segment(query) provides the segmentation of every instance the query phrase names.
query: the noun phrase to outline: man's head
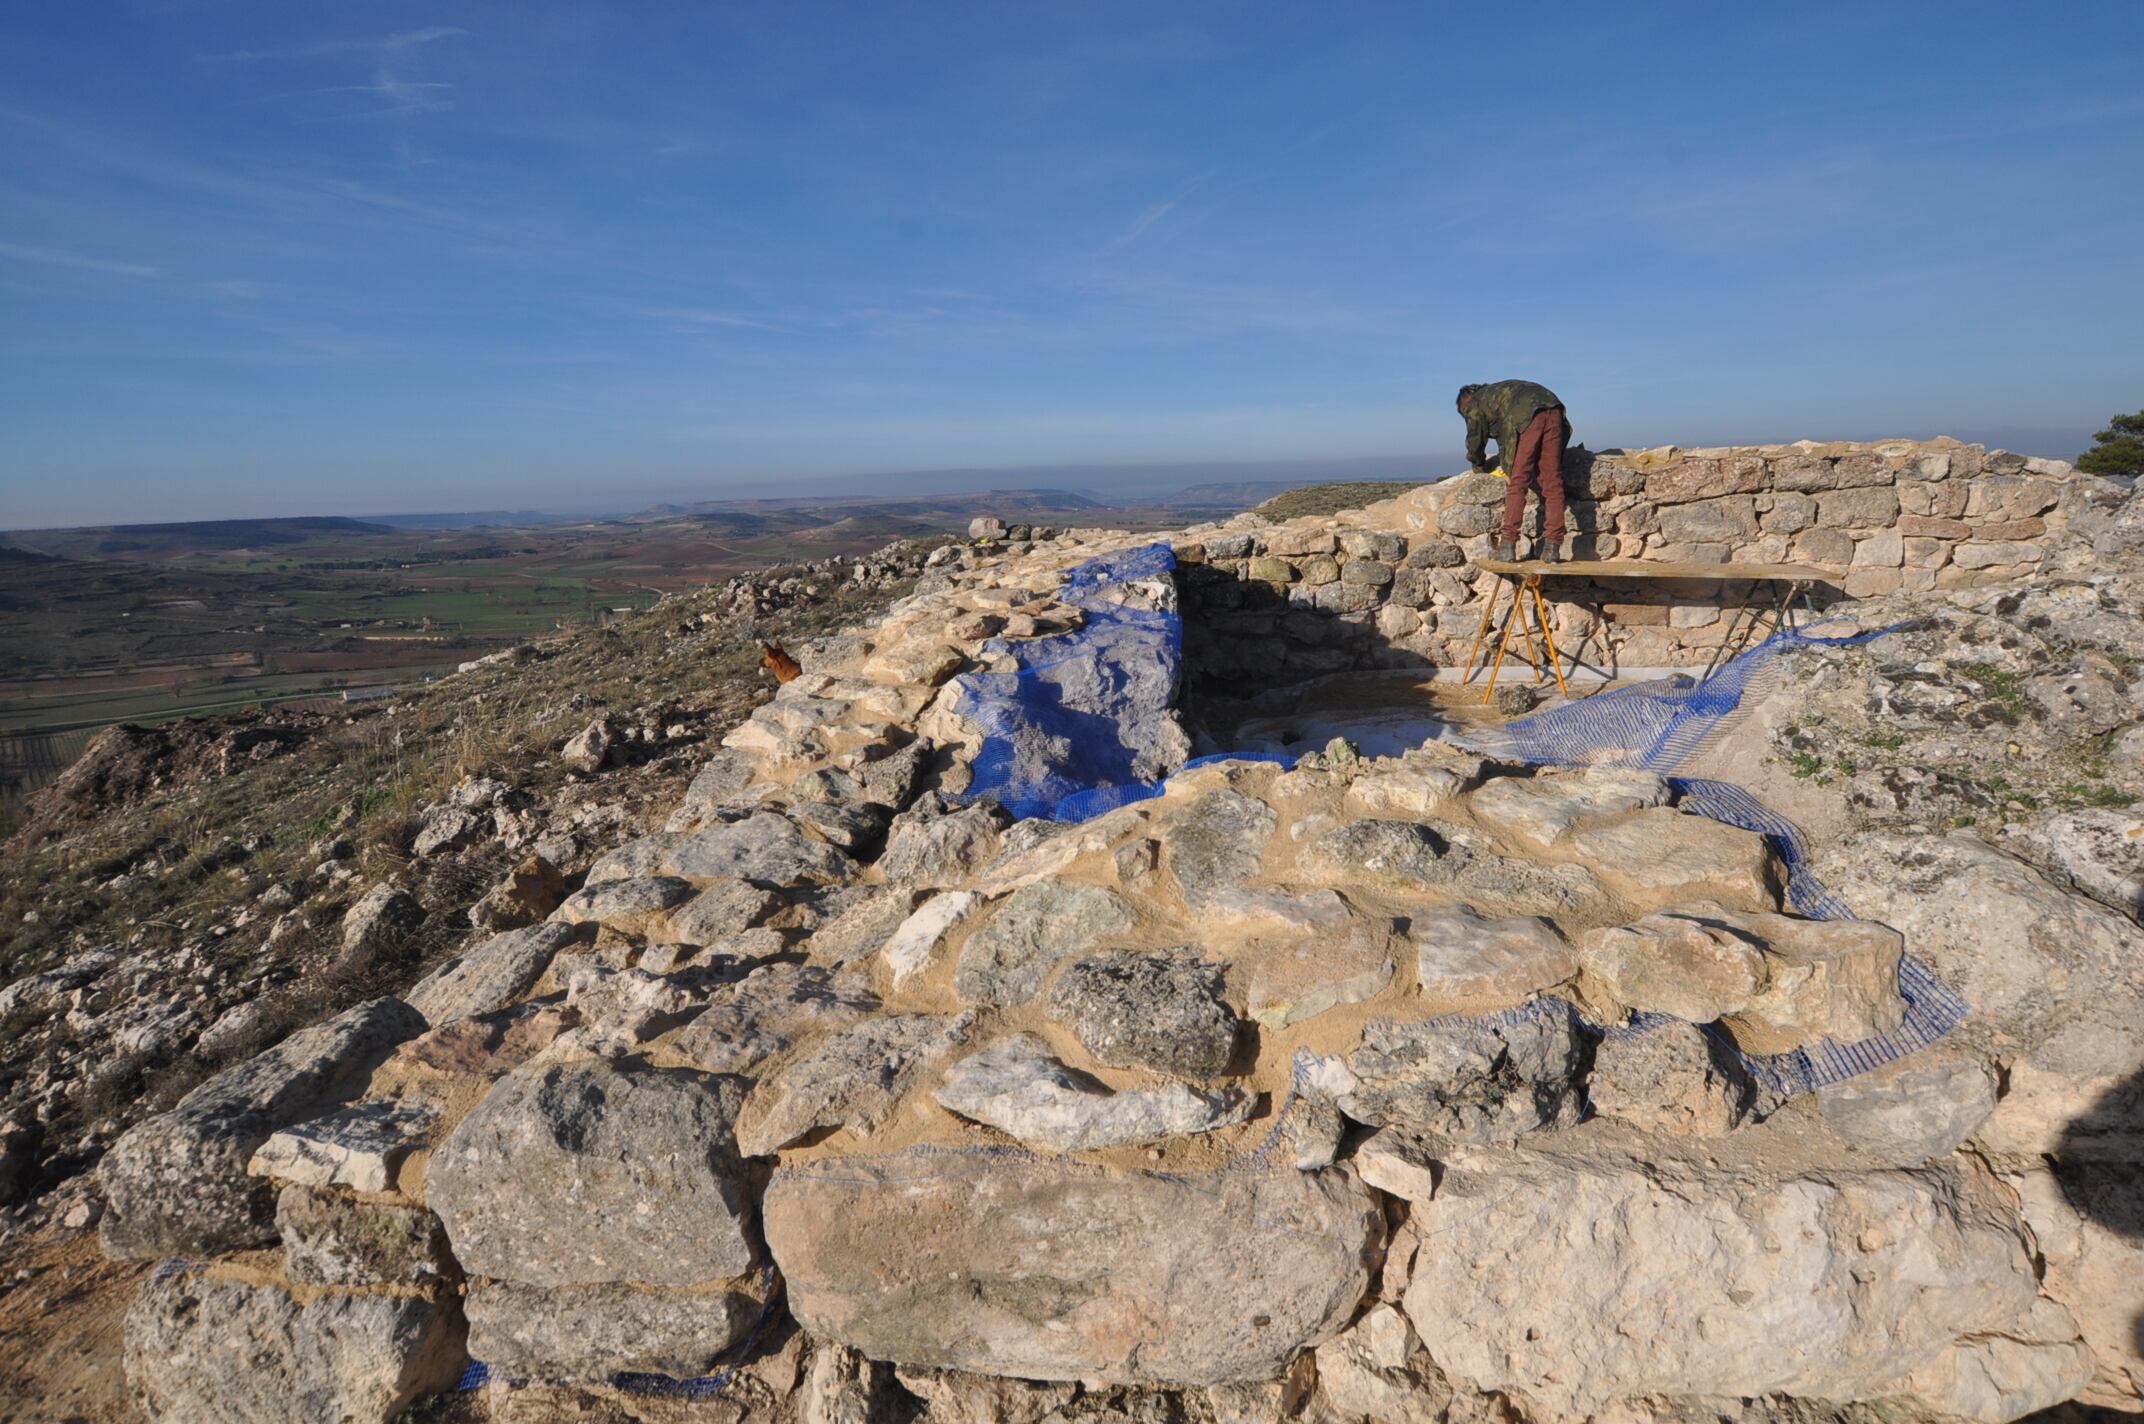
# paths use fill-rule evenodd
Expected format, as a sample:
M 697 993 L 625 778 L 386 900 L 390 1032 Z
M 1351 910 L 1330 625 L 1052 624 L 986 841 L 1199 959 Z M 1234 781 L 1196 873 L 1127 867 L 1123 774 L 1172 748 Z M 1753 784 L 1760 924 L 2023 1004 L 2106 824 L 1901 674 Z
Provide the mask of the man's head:
M 1475 395 L 1482 387 L 1480 383 L 1464 385 L 1460 388 L 1456 400 L 1456 407 L 1459 413 L 1465 414 Z

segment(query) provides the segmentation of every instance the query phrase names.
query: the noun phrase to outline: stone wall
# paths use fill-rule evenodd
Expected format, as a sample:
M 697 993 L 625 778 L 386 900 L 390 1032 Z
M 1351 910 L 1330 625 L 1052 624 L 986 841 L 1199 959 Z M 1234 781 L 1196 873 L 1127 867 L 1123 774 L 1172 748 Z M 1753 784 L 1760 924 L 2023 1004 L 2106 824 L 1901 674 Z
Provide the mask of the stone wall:
M 2082 503 L 2084 482 L 2065 461 L 2034 459 L 1949 439 L 1572 453 L 1566 475 L 1573 558 L 1694 564 L 1755 563 L 1809 566 L 1823 579 L 1816 602 L 2008 583 L 2041 571 L 2051 542 Z M 1361 510 L 1264 527 L 1243 516 L 1210 535 L 1194 531 L 1177 542 L 1186 599 L 1187 650 L 1194 687 L 1296 681 L 1354 667 L 1459 666 L 1481 620 L 1484 583 L 1475 562 L 1490 556 L 1506 484 L 1492 475 L 1465 473 Z M 1593 582 L 1567 577 L 1546 584 L 1559 642 L 1601 670 L 1704 662 L 1724 633 L 1723 590 L 1711 582 Z M 1539 531 L 1539 503 L 1529 501 L 1527 530 Z

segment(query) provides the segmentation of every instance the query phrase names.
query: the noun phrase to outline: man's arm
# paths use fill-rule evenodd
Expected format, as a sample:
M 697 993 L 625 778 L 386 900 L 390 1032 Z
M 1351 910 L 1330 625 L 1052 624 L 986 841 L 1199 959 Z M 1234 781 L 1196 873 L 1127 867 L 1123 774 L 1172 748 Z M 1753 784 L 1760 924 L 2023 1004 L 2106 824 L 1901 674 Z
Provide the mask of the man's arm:
M 1491 468 L 1487 460 L 1486 447 L 1489 433 L 1487 421 L 1477 399 L 1473 409 L 1466 413 L 1467 431 L 1468 435 L 1467 454 L 1472 469 L 1476 471 L 1486 471 Z

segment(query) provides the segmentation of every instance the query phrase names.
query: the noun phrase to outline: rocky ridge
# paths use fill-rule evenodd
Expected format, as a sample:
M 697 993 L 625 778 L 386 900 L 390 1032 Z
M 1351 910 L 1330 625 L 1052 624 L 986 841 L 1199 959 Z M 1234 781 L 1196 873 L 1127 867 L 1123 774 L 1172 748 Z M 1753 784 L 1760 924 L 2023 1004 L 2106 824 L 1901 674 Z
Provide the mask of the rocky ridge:
M 1680 810 L 1672 783 L 1627 769 L 1532 770 L 1435 743 L 1406 755 L 1209 764 L 1083 825 L 1020 820 L 963 797 L 979 742 L 958 678 L 1002 666 L 1008 646 L 1081 626 L 1060 585 L 1072 566 L 1145 541 L 1077 530 L 1058 538 L 947 551 L 879 622 L 808 646 L 804 673 L 705 753 L 662 828 L 578 863 L 535 925 L 480 933 L 403 995 L 364 1004 L 212 1079 L 105 1155 L 103 1241 L 116 1256 L 180 1258 L 145 1287 L 128 1324 L 130 1378 L 152 1418 L 264 1418 L 255 1371 L 334 1418 L 385 1418 L 484 1359 L 499 1411 L 629 1369 L 687 1377 L 746 1351 L 732 1405 L 757 1418 L 1018 1417 L 1569 1419 L 1717 1409 L 1817 1415 L 1870 1401 L 1902 1416 L 2007 1420 L 2075 1398 L 2134 1409 L 2141 1391 L 2134 1198 L 2144 998 L 2122 746 L 2135 714 L 2098 728 L 2105 821 L 2007 814 L 1967 828 L 1852 792 L 1905 777 L 1907 743 L 1871 747 L 1841 783 L 1794 775 L 1809 721 L 1965 688 L 1927 762 L 1984 755 L 1991 724 L 2065 776 L 2071 745 L 1971 711 L 2002 696 L 1909 644 L 1796 652 L 1741 727 L 1705 754 L 1809 821 L 1821 876 L 1865 921 L 1803 920 L 1763 837 Z M 2100 483 L 1986 465 L 1962 481 L 2036 479 L 2075 520 L 1971 586 L 1871 589 L 1859 621 L 1931 620 L 1907 638 L 2016 654 L 2016 691 L 2093 727 L 2110 714 L 2079 666 L 2122 688 L 2134 629 L 2137 507 Z M 1403 569 L 1471 497 L 1459 480 L 1344 516 L 1185 531 L 1183 579 L 1123 595 L 1169 606 L 1220 559 L 1311 559 Z M 1908 953 L 1960 990 L 1973 1013 L 1939 1043 L 1857 1077 L 1790 1097 L 1750 1073 L 1752 1057 L 1882 1037 L 1905 1019 L 1898 967 Z M 2096 614 L 2051 637 L 2030 611 L 2083 586 Z M 1929 474 L 1919 447 L 1873 457 L 1886 469 Z

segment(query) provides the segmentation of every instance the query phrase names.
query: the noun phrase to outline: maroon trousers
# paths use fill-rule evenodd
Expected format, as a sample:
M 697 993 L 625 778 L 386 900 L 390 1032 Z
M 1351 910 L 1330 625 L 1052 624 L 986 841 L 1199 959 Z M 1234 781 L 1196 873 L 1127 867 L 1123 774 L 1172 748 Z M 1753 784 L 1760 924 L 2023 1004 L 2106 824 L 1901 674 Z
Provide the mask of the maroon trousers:
M 1560 467 L 1571 429 L 1561 407 L 1539 411 L 1520 434 L 1515 455 L 1509 457 L 1508 481 L 1500 539 L 1511 543 L 1519 537 L 1528 489 L 1537 483 L 1543 508 L 1543 536 L 1545 543 L 1560 544 L 1566 535 L 1564 491 Z

